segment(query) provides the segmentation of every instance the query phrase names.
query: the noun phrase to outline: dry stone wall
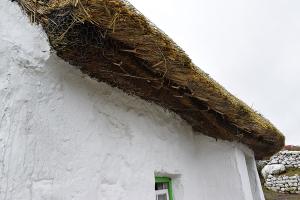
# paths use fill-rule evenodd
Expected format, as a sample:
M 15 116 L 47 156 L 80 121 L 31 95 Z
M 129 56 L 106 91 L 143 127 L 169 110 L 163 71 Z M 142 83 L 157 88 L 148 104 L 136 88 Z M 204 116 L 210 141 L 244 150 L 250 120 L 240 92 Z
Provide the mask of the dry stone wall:
M 265 183 L 265 187 L 266 187 L 271 190 L 276 192 L 287 193 L 295 193 L 300 194 L 300 177 L 299 175 L 291 176 L 278 176 L 268 175 L 268 176 Z
M 282 193 L 295 193 L 300 194 L 300 175 L 296 174 L 292 175 L 294 176 L 280 175 L 280 174 L 292 168 L 299 168 L 300 170 L 300 151 L 281 151 L 275 155 L 270 158 L 270 160 L 265 161 L 261 161 L 258 163 L 258 167 L 262 168 L 261 173 L 265 180 L 264 184 L 266 188 L 271 189 L 270 190 Z
M 277 164 L 282 164 L 287 168 L 300 168 L 300 151 L 282 151 L 272 157 L 268 163 L 268 165 Z

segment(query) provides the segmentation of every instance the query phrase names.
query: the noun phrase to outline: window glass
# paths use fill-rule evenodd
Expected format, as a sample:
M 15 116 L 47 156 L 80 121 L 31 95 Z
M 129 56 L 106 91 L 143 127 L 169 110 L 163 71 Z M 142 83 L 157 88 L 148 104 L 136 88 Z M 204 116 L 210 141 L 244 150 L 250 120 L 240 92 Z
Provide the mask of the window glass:
M 167 194 L 161 194 L 157 195 L 157 200 L 169 200 L 167 198 Z
M 156 183 L 155 186 L 155 190 L 159 190 L 168 189 L 168 183 Z

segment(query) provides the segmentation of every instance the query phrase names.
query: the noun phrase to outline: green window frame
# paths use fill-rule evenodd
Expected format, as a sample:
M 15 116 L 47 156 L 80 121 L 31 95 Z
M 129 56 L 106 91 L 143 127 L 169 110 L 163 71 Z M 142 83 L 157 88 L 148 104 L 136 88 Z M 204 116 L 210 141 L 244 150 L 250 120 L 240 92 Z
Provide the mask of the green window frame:
M 173 200 L 173 196 L 172 183 L 172 179 L 168 177 L 155 177 L 155 183 L 164 183 L 168 185 L 168 188 L 169 200 Z

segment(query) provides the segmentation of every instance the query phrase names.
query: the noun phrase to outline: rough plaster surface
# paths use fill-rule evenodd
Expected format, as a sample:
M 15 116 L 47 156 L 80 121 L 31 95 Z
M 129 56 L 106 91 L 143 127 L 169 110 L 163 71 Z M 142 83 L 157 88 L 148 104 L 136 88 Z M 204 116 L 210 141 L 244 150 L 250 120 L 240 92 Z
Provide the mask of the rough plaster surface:
M 217 140 L 193 132 L 190 126 L 174 114 L 170 113 L 155 105 L 127 95 L 121 91 L 87 77 L 73 67 L 65 63 L 58 58 L 50 55 L 48 42 L 41 28 L 30 25 L 17 6 L 7 0 L 0 0 L 0 171 L 0 200 L 7 200 L 151 200 L 155 199 L 154 186 L 154 174 L 173 178 L 175 200 L 224 199 L 224 200 L 261 199 L 261 190 L 258 189 L 258 199 L 251 191 L 245 158 L 245 152 L 254 161 L 252 151 L 242 145 Z

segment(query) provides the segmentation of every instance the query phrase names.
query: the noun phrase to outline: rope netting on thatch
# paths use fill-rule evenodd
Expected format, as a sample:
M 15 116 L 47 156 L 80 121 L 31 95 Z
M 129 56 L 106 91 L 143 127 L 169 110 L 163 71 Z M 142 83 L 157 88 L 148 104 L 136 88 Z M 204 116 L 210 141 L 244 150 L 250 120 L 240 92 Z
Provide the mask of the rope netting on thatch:
M 268 156 L 281 149 L 284 144 L 284 137 L 271 123 L 228 92 L 205 73 L 194 65 L 184 51 L 180 48 L 166 35 L 149 21 L 132 6 L 128 2 L 120 0 L 20 0 L 18 2 L 30 16 L 31 21 L 42 24 L 49 38 L 51 45 L 56 51 L 59 56 L 73 65 L 80 67 L 82 71 L 97 79 L 108 83 L 121 89 L 130 94 L 136 95 L 146 100 L 154 102 L 166 108 L 175 112 L 192 125 L 195 130 L 210 136 L 231 141 L 235 140 L 244 143 L 254 150 L 257 157 Z

